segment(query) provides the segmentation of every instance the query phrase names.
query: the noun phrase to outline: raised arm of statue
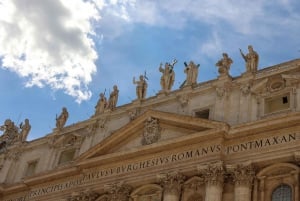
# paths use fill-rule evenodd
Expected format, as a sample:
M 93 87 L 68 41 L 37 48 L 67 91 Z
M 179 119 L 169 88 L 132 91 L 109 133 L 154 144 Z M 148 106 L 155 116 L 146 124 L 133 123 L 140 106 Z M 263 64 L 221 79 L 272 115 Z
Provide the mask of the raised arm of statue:
M 161 63 L 160 62 L 159 70 L 160 72 L 164 72 L 164 70 L 162 66 L 164 65 Z
M 133 84 L 137 84 L 136 79 L 135 81 L 135 77 L 133 77 Z
M 243 53 L 241 49 L 239 47 L 240 53 L 241 55 L 246 62 L 247 62 L 247 58 L 246 57 Z

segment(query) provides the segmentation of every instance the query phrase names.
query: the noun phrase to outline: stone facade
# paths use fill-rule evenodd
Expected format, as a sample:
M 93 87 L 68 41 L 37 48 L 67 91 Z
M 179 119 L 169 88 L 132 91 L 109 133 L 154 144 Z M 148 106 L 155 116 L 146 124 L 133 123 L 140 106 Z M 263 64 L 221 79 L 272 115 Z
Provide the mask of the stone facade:
M 155 96 L 97 113 L 87 120 L 55 130 L 45 137 L 29 142 L 17 137 L 3 145 L 0 154 L 0 201 L 74 201 L 233 201 L 272 201 L 283 200 L 277 196 L 285 196 L 284 200 L 299 201 L 300 151 L 300 60 L 297 59 L 259 70 L 249 71 L 238 77 L 220 75 L 217 79 L 202 83 L 193 83 L 184 85 L 178 90 L 165 89 L 168 93 L 159 93 Z M 19 136 L 16 131 L 13 136 Z

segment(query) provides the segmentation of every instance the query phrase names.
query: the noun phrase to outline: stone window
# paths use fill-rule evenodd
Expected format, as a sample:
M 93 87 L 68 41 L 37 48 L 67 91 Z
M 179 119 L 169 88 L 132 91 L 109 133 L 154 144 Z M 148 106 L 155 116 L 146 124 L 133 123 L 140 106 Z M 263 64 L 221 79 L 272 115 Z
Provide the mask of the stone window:
M 292 190 L 290 186 L 283 184 L 282 184 L 279 186 L 273 191 L 272 196 L 272 201 L 292 201 Z
M 265 105 L 264 109 L 265 114 L 274 113 L 272 112 L 277 112 L 290 109 L 290 93 L 287 93 L 273 97 L 270 97 L 265 99 Z
M 61 165 L 59 164 L 64 164 L 70 161 L 72 161 L 75 155 L 75 153 L 76 149 L 68 149 L 70 150 L 66 150 L 62 152 L 61 153 L 58 164 Z
M 38 160 L 36 160 L 34 161 L 28 162 L 27 164 L 27 168 L 25 174 L 25 176 L 30 176 L 34 174 L 35 173 L 38 162 Z
M 208 119 L 209 119 L 210 110 L 208 109 L 203 109 L 205 110 L 201 110 L 195 111 L 195 117 L 199 118 Z

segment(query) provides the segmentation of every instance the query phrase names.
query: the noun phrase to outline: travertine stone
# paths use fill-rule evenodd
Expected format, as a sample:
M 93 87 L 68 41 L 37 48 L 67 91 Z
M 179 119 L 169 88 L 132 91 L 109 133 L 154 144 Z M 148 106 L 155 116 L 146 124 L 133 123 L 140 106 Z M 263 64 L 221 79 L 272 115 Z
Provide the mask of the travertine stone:
M 142 100 L 146 98 L 147 88 L 148 86 L 146 81 L 146 77 L 144 75 L 140 75 L 138 81 L 135 80 L 135 76 L 133 79 L 133 84 L 134 84 L 138 85 L 136 87 L 136 91 L 137 99 L 141 101 Z
M 163 196 L 163 201 L 179 201 L 180 199 L 182 187 L 182 183 L 183 184 L 186 177 L 181 173 L 179 172 L 172 172 L 168 173 L 163 173 L 158 175 L 159 179 L 160 182 L 164 189 Z
M 167 62 L 165 64 L 164 68 L 162 67 L 162 63 L 160 64 L 159 69 L 159 70 L 162 74 L 160 82 L 162 90 L 162 92 L 170 92 L 171 89 L 174 83 L 175 79 L 175 73 L 173 69 L 175 64 L 177 63 L 177 61 L 175 58 L 171 64 Z
M 248 47 L 248 51 L 249 51 L 245 56 L 241 49 L 240 48 L 240 52 L 242 56 L 246 63 L 246 72 L 249 73 L 255 73 L 257 71 L 259 59 L 259 55 L 254 51 L 252 45 L 249 45 Z
M 198 167 L 198 171 L 201 177 L 203 177 L 206 184 L 206 186 L 205 201 L 222 201 L 222 196 L 224 180 L 225 169 L 224 169 L 222 160 L 217 162 L 206 165 L 199 165 Z

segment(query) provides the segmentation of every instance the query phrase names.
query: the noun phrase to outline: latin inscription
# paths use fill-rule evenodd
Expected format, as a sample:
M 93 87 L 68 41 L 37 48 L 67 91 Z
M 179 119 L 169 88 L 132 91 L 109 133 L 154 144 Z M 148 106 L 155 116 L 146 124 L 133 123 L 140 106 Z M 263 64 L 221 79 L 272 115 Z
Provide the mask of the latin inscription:
M 247 151 L 251 151 L 259 149 L 282 144 L 291 142 L 297 140 L 295 132 L 294 134 L 290 134 L 265 138 L 257 140 L 244 142 L 227 146 L 223 146 L 220 144 L 211 145 L 206 147 L 202 147 L 170 154 L 156 157 L 151 159 L 135 162 L 109 168 L 104 169 L 100 169 L 88 172 L 69 180 L 69 181 L 64 182 L 34 189 L 29 192 L 25 195 L 21 196 L 17 198 L 5 200 L 6 201 L 25 201 L 34 199 L 36 197 L 45 195 L 80 186 L 99 179 L 110 176 L 115 176 L 120 174 L 129 173 L 147 168 L 150 168 L 194 159 L 200 158 L 207 155 L 219 153 L 223 151 L 227 155 L 240 152 Z

